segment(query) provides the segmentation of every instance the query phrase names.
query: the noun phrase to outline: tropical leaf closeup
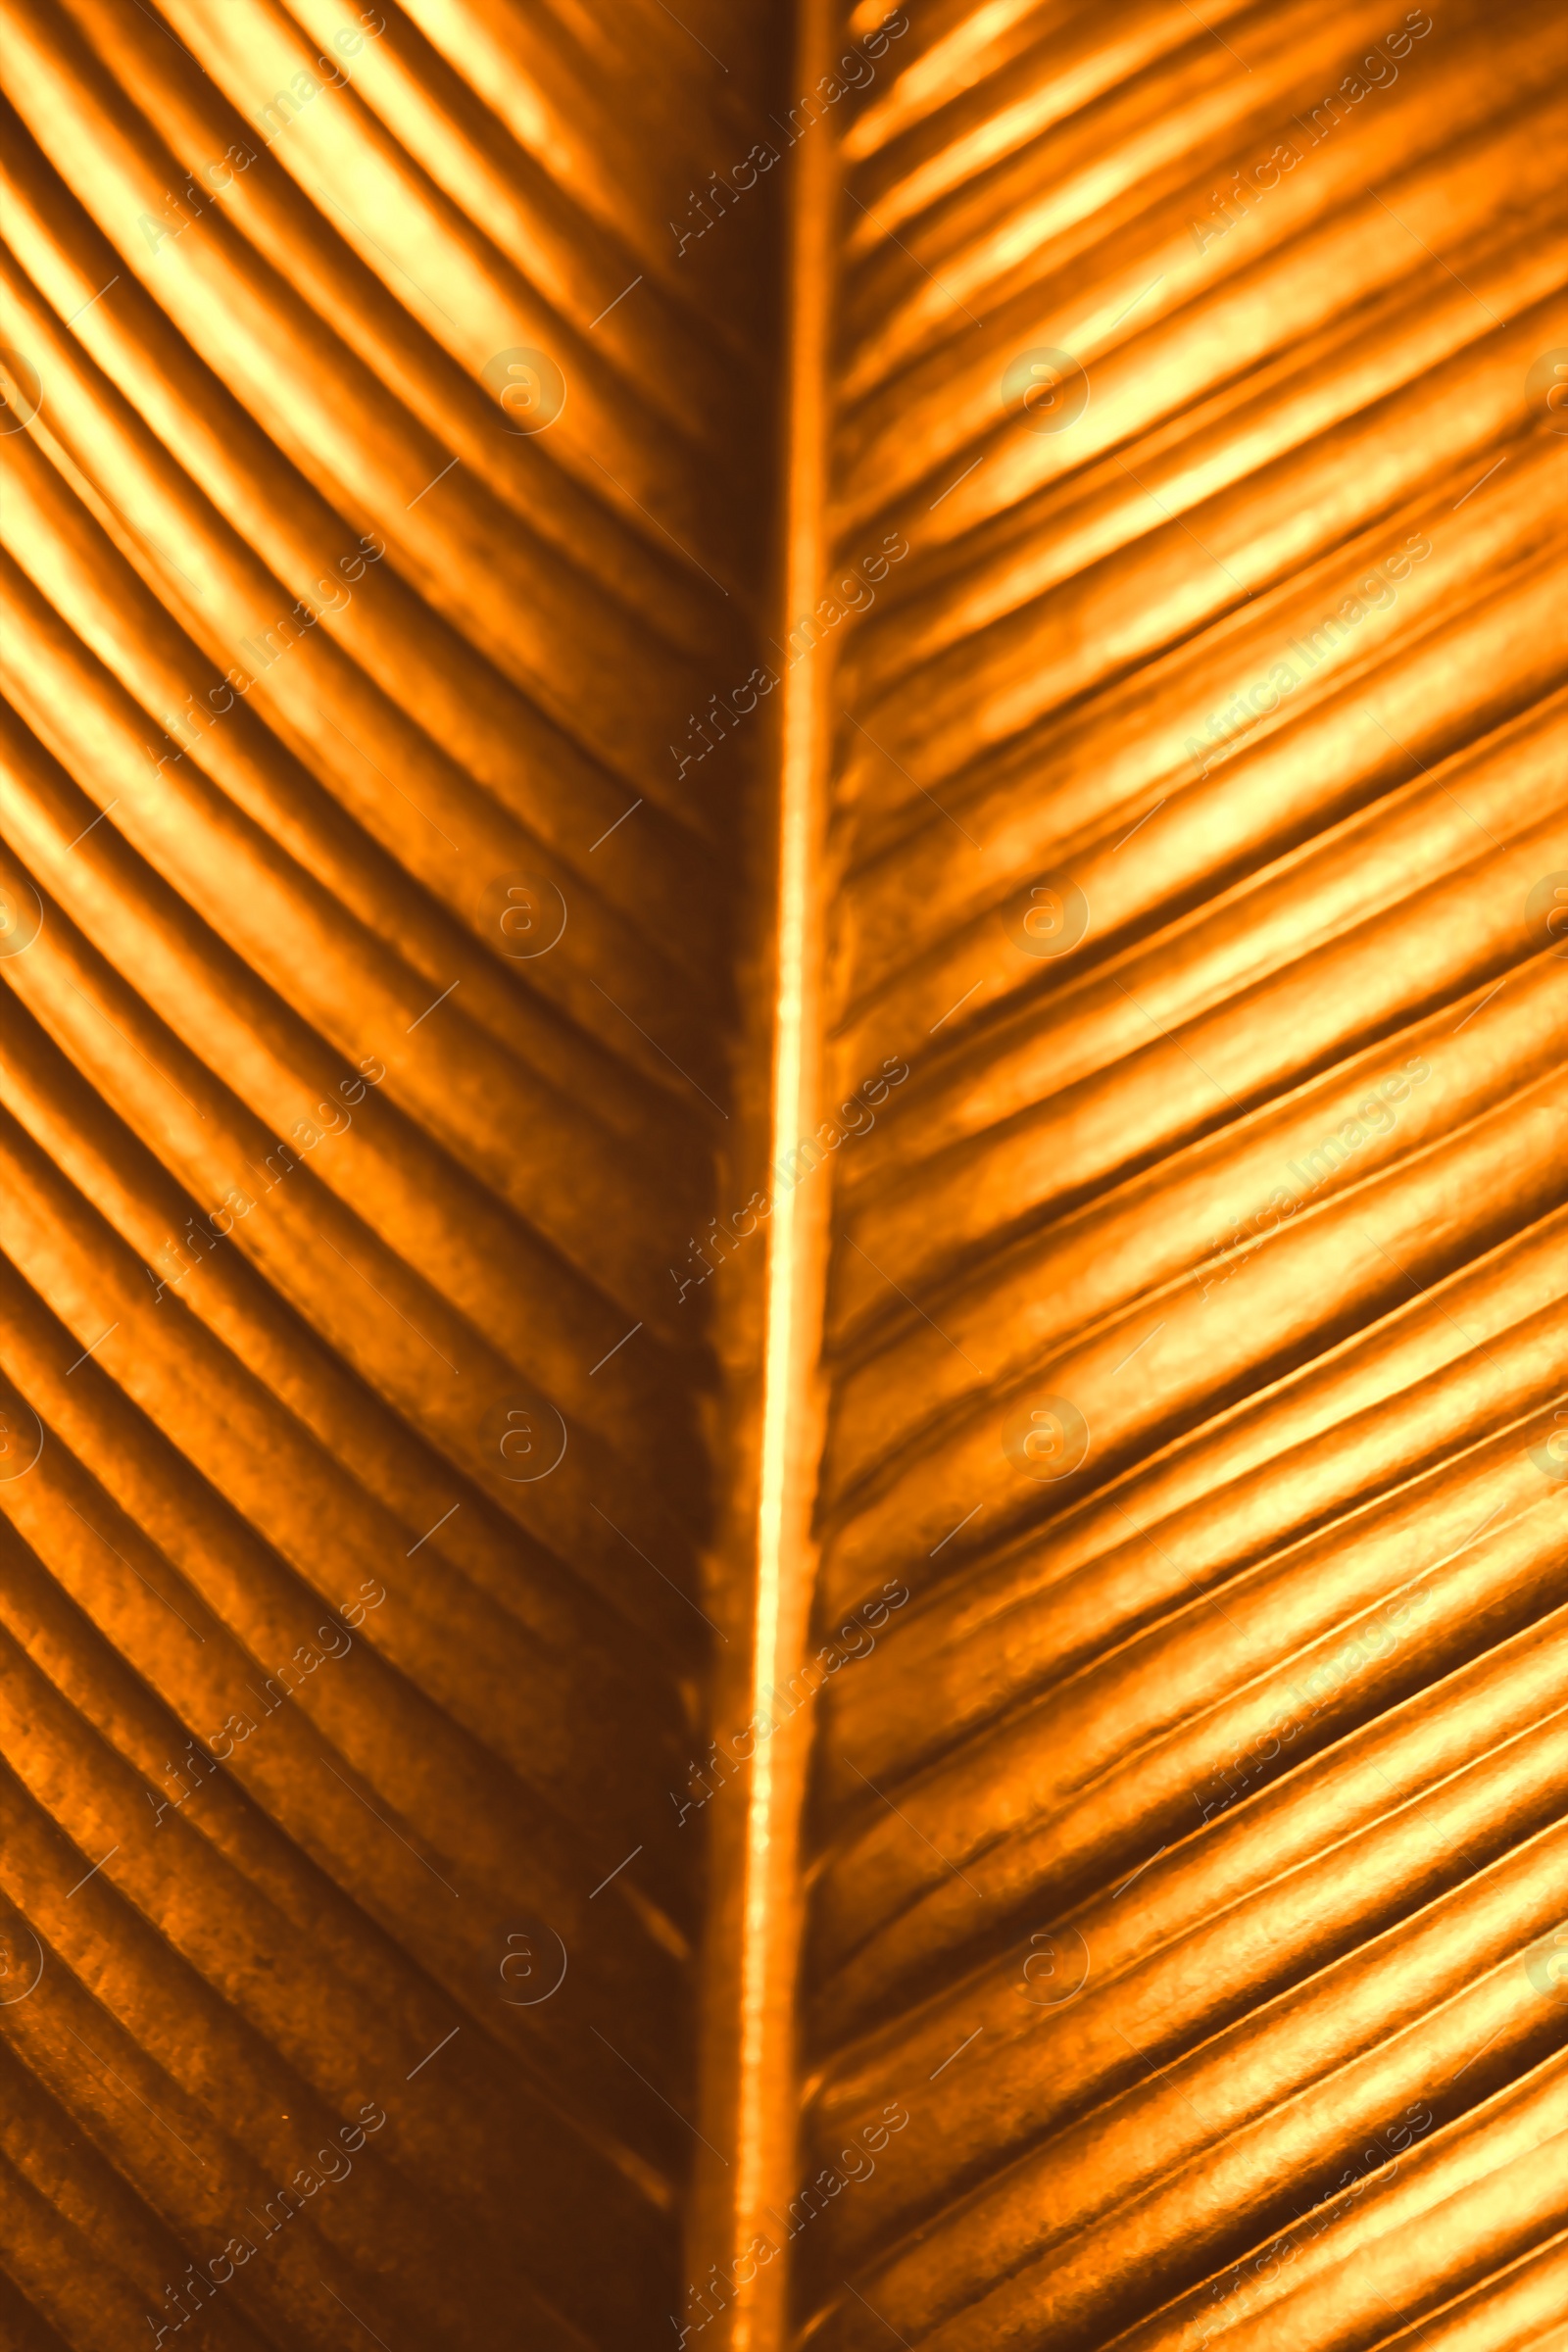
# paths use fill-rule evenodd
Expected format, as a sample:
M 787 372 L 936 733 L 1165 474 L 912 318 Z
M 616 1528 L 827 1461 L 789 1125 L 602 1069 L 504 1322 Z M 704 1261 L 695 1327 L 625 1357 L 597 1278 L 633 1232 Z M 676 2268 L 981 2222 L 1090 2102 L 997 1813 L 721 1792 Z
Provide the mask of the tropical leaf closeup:
M 0 564 L 0 2343 L 6 2351 L 416 2352 L 1565 2352 L 1568 2324 L 1568 20 L 1557 1 L 1107 0 L 7 0 L 1 59 Z

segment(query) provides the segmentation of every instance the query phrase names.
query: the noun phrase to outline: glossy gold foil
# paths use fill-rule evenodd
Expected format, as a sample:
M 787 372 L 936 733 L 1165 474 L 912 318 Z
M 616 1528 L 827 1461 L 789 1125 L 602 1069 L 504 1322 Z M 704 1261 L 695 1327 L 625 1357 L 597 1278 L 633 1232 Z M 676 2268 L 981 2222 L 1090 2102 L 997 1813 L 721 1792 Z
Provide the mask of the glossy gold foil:
M 1568 22 L 1547 0 L 1395 5 L 663 0 L 9 0 L 1 58 L 0 557 L 0 2343 L 29 2352 L 143 2347 L 722 2352 L 1519 2352 L 1568 2344 L 1565 1498 L 1568 1494 Z

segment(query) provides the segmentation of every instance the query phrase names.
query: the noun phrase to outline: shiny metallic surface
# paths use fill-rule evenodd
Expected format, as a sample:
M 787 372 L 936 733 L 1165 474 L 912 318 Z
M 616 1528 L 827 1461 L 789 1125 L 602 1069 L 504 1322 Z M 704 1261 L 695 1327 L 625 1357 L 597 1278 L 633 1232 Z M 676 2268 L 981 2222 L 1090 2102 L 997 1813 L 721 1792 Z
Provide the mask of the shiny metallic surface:
M 143 2346 L 858 2352 L 1514 2352 L 1568 2345 L 1565 1517 L 1568 1506 L 1568 221 L 1562 9 L 1031 0 L 7 0 L 0 274 L 0 2342 L 29 2352 Z

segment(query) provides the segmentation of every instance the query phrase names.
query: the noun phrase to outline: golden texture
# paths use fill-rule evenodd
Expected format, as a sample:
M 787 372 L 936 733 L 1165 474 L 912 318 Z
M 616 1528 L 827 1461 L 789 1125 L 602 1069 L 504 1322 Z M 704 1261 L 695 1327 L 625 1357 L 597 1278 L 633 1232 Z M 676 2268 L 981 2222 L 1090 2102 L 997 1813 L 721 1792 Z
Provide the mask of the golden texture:
M 1510 2352 L 1568 2344 L 1565 1601 L 1568 1036 L 1568 22 L 1551 0 L 1394 5 L 663 0 L 7 0 L 0 281 L 0 2341 L 32 2352 L 142 2346 L 858 2352 Z

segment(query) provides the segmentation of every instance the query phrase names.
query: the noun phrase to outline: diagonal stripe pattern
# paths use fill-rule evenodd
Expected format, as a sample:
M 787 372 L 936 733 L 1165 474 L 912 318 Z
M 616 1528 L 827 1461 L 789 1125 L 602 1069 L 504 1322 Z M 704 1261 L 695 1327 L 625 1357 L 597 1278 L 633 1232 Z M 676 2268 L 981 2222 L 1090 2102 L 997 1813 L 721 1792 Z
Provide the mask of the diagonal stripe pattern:
M 678 2345 L 832 2352 L 1522 2352 L 1563 2337 L 1564 1938 L 1568 889 L 1568 257 L 1561 9 L 1239 0 L 855 0 L 824 74 L 827 8 L 586 0 L 9 0 L 3 81 L 0 1053 L 0 2333 L 29 2352 L 109 2352 L 196 2330 L 217 2349 Z M 814 1634 L 758 1808 L 726 1712 L 763 1647 L 742 1523 L 759 1491 L 778 1521 L 769 1654 L 787 1652 L 814 1576 Z M 822 969 L 757 845 L 790 795 L 824 868 Z M 815 1389 L 792 1360 L 768 1484 L 753 1410 L 765 1312 L 826 1337 Z M 812 1138 L 755 1134 L 791 991 L 795 1063 L 832 1082 Z M 711 2258 L 800 2115 L 799 2189 L 743 2265 Z M 812 1184 L 783 1275 L 760 1159 Z M 814 1561 L 792 1518 L 820 1403 Z M 810 610 L 782 610 L 807 546 L 836 551 Z M 796 2082 L 787 2055 L 796 1894 L 805 1877 Z M 825 513 L 803 416 L 833 431 Z
M 932 11 L 850 131 L 838 472 L 837 1065 L 844 1101 L 817 1140 L 837 1160 L 818 1637 L 840 1651 L 818 1703 L 804 2187 L 788 2217 L 812 2344 L 871 2352 L 898 2338 L 956 2352 L 1244 2352 L 1538 2345 L 1562 2312 L 1562 1740 L 1564 1018 L 1568 868 L 1563 524 L 1568 251 L 1556 170 L 1564 28 L 1545 13 L 1152 7 Z
M 4 1360 L 3 1920 L 5 2338 L 101 2352 L 200 2326 L 212 2346 L 631 2342 L 673 2282 L 693 2093 L 687 1977 L 699 1888 L 665 1794 L 689 1748 L 703 1650 L 704 1341 L 665 1275 L 697 1223 L 724 1112 L 730 788 L 670 754 L 728 650 L 746 644 L 751 490 L 737 424 L 756 401 L 758 285 L 744 229 L 683 260 L 665 222 L 757 94 L 758 45 L 692 1 L 679 22 L 649 0 L 618 7 L 612 42 L 591 11 L 119 0 L 24 5 L 5 36 L 5 757 L 0 798 Z

